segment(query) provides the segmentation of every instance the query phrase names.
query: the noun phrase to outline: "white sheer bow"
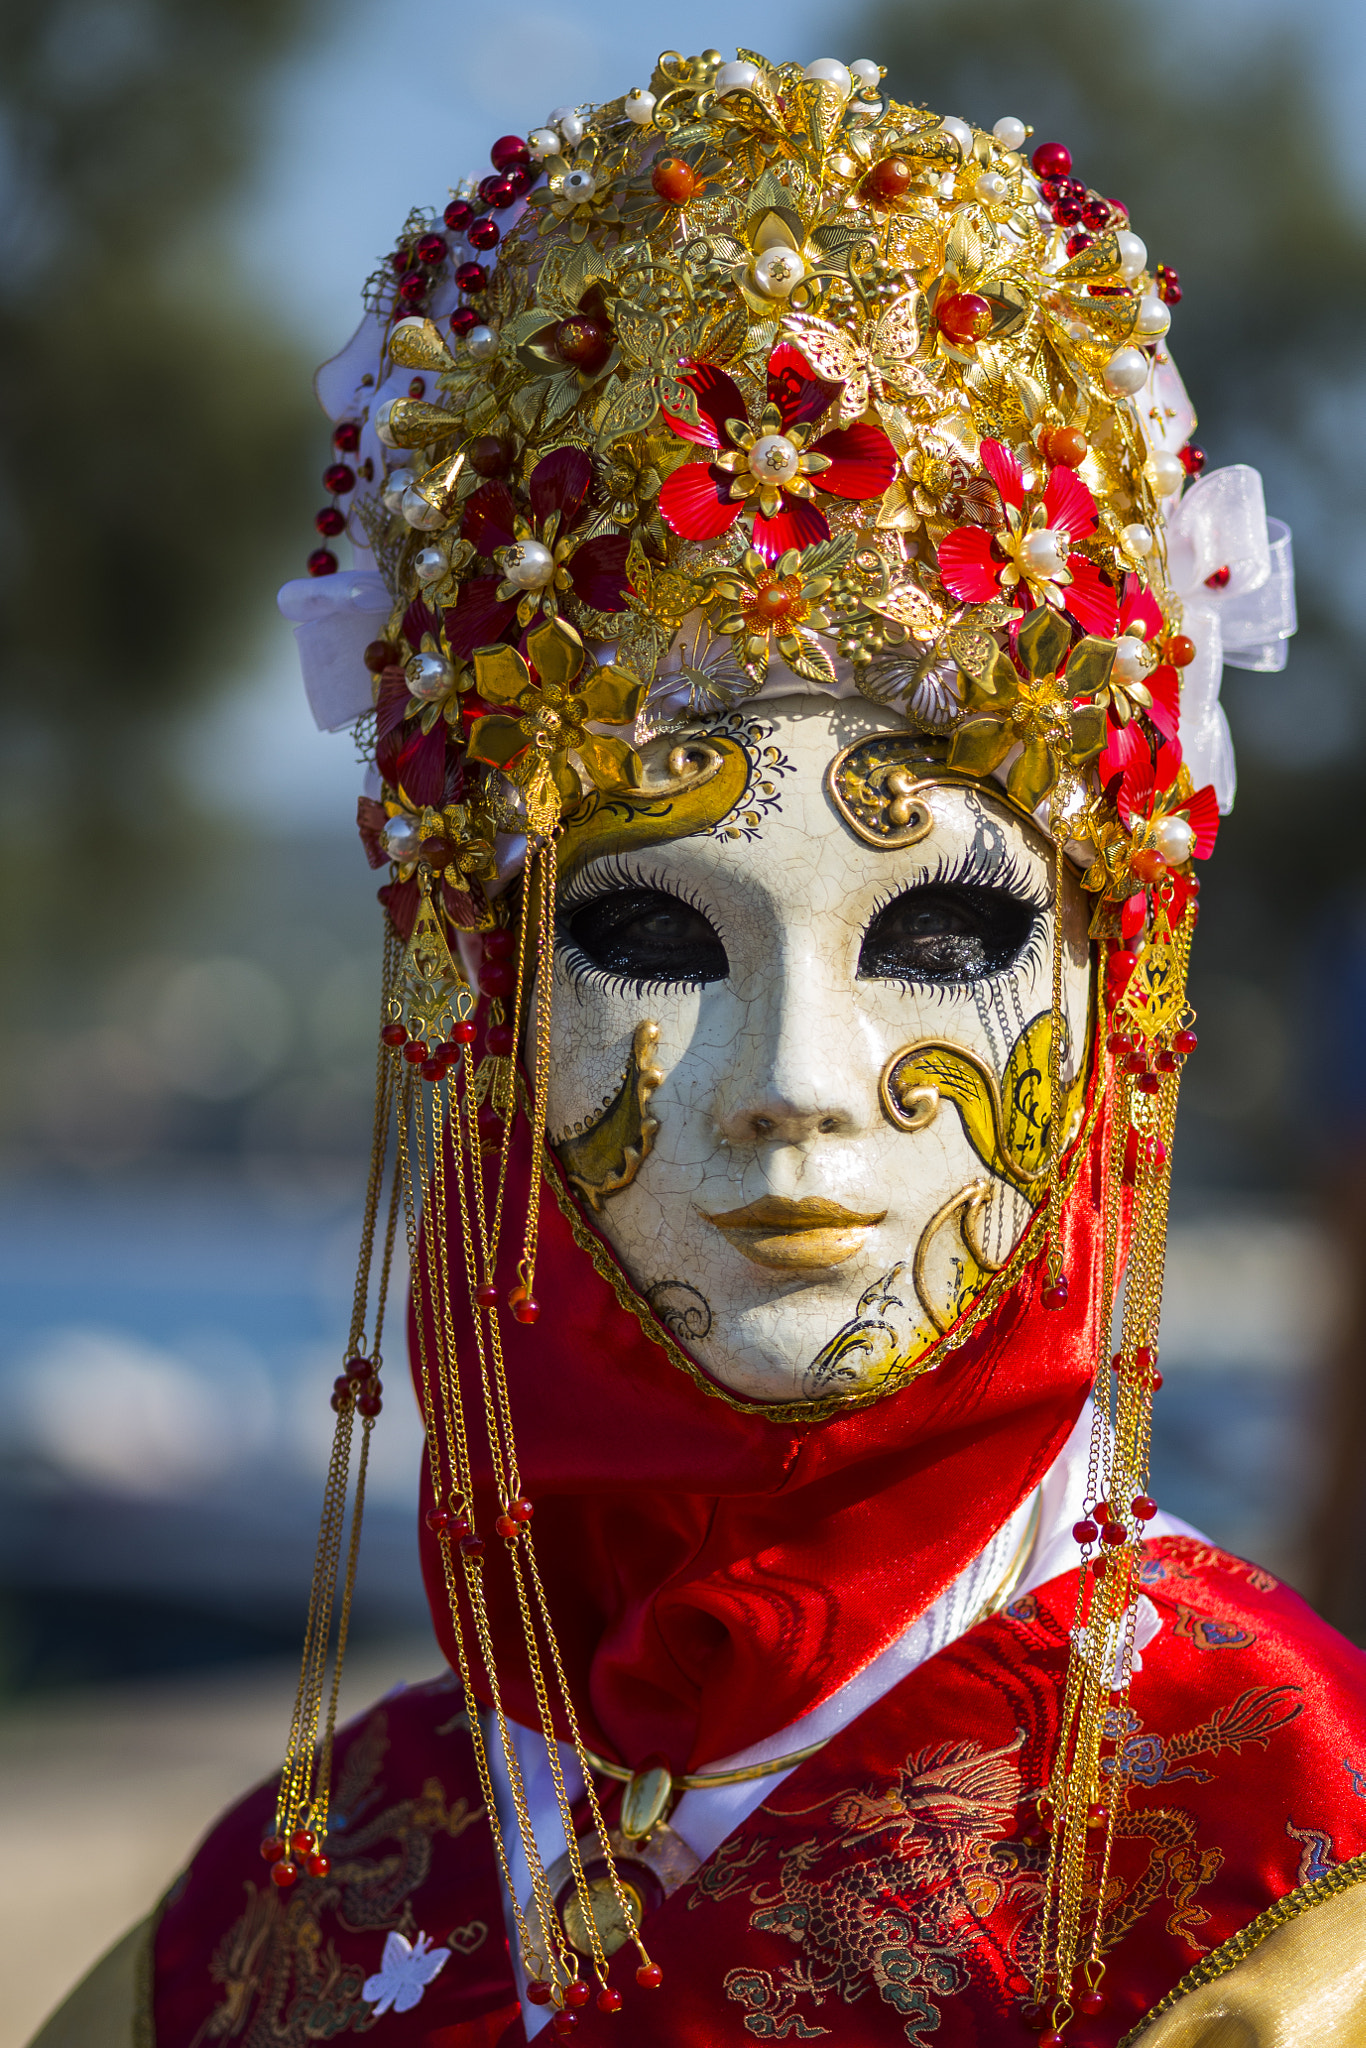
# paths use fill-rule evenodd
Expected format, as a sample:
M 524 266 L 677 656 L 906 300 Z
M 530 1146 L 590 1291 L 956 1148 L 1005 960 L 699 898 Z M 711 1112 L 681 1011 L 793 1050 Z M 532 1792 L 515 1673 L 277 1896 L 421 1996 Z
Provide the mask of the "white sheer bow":
M 376 571 L 359 569 L 318 578 L 299 578 L 284 584 L 277 596 L 279 611 L 294 624 L 300 665 L 310 709 L 320 731 L 338 731 L 372 709 L 371 679 L 362 659 L 365 646 L 383 634 L 392 606 L 383 578 Z

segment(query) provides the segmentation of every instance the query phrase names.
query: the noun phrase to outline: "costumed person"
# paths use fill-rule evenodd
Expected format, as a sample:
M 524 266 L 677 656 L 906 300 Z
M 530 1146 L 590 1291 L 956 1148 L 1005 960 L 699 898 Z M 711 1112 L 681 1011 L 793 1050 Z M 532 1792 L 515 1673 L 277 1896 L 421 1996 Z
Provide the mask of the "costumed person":
M 1234 794 L 1221 665 L 1280 668 L 1293 619 L 1288 542 L 1246 467 L 1207 474 L 1166 338 L 1180 286 L 1069 157 L 1011 115 L 986 131 L 887 97 L 877 64 L 663 56 L 649 85 L 493 144 L 491 173 L 407 221 L 352 343 L 319 377 L 336 451 L 309 576 L 284 590 L 318 723 L 358 726 L 374 768 L 359 818 L 386 914 L 374 1161 L 302 1672 L 281 1775 L 220 1821 L 149 1923 L 72 1998 L 87 2040 L 292 2047 L 364 2033 L 381 2048 L 508 2048 L 534 2037 L 675 2048 L 751 2040 L 967 2045 L 1366 2042 L 1366 1660 L 1274 1579 L 1161 1512 L 1147 1485 L 1171 1151 L 1182 1067 L 1197 1043 L 1185 982 L 1202 863 Z M 409 1254 L 411 1375 L 426 1426 L 420 1519 L 427 1587 L 450 1674 L 333 1729 L 368 1445 L 400 1372 L 383 1321 L 396 1244 Z

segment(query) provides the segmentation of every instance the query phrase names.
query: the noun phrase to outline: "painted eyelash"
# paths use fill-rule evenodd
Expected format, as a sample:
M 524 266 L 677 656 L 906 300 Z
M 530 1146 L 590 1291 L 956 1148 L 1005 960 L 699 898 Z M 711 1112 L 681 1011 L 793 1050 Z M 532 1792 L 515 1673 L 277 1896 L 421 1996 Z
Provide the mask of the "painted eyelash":
M 691 907 L 708 920 L 724 944 L 724 936 L 711 909 L 678 878 L 631 865 L 623 855 L 609 855 L 594 863 L 590 874 L 575 877 L 566 887 L 558 903 L 556 919 L 557 952 L 563 972 L 581 1003 L 586 990 L 597 989 L 609 992 L 628 990 L 638 997 L 666 985 L 675 990 L 694 991 L 708 985 L 700 979 L 655 979 L 617 974 L 590 960 L 569 934 L 567 928 L 569 914 L 611 893 L 614 888 L 653 889 Z
M 938 1002 L 969 987 L 991 994 L 1023 970 L 1032 973 L 1044 964 L 1045 914 L 1051 904 L 1051 893 L 1010 853 L 991 863 L 974 847 L 952 856 L 941 853 L 934 867 L 913 880 L 888 884 L 874 899 L 865 932 L 886 907 L 903 895 L 931 887 L 978 886 L 1008 893 L 1034 914 L 1024 947 L 1009 966 L 967 981 L 895 978 L 894 984 L 903 995 L 912 991 Z

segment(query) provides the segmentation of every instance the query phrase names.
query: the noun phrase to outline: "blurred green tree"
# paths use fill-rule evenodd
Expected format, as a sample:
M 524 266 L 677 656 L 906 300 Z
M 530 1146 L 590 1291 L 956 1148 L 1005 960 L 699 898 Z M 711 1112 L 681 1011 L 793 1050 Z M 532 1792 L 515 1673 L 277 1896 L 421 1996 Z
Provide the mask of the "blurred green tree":
M 37 963 L 61 888 L 87 933 L 137 914 L 131 864 L 162 851 L 180 805 L 162 735 L 183 704 L 210 689 L 233 656 L 245 653 L 262 591 L 296 562 L 308 525 L 310 472 L 323 449 L 304 363 L 259 297 L 248 297 L 226 251 L 224 205 L 251 158 L 261 86 L 315 14 L 313 0 L 50 0 L 0 13 L 0 666 L 8 961 Z

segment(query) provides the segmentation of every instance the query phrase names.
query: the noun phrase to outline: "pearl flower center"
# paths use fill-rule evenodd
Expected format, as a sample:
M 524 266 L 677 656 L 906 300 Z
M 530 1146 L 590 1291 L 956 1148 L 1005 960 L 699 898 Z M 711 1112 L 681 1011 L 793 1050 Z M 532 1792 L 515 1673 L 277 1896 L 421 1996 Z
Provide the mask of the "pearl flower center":
M 1066 566 L 1067 552 L 1067 536 L 1052 529 L 1044 528 L 1025 535 L 1020 548 L 1020 563 L 1027 573 L 1045 578 L 1051 578 L 1062 572 Z
M 790 439 L 780 434 L 769 434 L 761 437 L 749 452 L 748 465 L 752 474 L 762 482 L 785 484 L 798 474 L 800 463 L 799 451 Z
M 554 561 L 550 550 L 541 543 L 532 539 L 512 544 L 498 551 L 506 580 L 518 588 L 528 590 L 541 589 L 550 582 L 554 573 Z

